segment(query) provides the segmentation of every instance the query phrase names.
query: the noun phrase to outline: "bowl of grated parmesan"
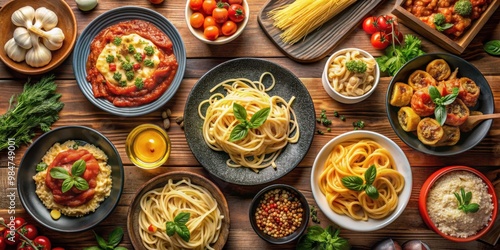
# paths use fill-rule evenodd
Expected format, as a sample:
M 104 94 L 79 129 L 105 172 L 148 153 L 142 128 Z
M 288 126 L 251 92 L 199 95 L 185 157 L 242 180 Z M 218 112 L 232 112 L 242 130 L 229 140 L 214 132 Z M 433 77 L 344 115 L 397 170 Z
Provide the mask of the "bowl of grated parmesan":
M 449 166 L 440 169 L 430 175 L 423 185 L 419 197 L 419 210 L 422 217 L 427 226 L 444 238 L 456 242 L 470 242 L 478 239 L 490 230 L 493 225 L 498 213 L 498 203 L 494 188 L 490 180 L 479 171 L 471 167 L 463 166 Z

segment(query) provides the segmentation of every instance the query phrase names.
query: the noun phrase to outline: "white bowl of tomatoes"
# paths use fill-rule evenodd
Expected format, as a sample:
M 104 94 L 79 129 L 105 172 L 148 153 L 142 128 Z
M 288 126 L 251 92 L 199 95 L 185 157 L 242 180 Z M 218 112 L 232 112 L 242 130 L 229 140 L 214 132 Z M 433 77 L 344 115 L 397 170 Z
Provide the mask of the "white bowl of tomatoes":
M 201 41 L 208 44 L 217 45 L 229 43 L 238 37 L 242 33 L 248 22 L 249 18 L 249 8 L 246 0 L 187 0 L 185 11 L 185 17 L 188 28 L 195 37 Z

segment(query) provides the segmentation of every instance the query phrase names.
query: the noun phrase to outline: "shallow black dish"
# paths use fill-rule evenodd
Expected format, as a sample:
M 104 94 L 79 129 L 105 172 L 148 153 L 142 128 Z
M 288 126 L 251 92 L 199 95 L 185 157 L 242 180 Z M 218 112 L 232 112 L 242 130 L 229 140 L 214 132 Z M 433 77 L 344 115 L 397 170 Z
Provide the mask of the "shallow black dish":
M 154 111 L 161 107 L 173 97 L 181 83 L 183 78 L 186 66 L 186 53 L 183 41 L 178 31 L 170 21 L 158 12 L 146 8 L 131 6 L 125 6 L 110 10 L 102 14 L 95 19 L 83 30 L 76 43 L 73 55 L 73 69 L 78 85 L 85 96 L 90 102 L 99 108 L 110 113 L 120 116 L 131 117 L 144 115 Z M 124 21 L 132 20 L 134 19 L 145 20 L 155 25 L 169 37 L 173 44 L 173 50 L 178 63 L 178 69 L 174 78 L 165 93 L 156 100 L 150 103 L 135 107 L 117 107 L 104 98 L 95 99 L 91 85 L 86 79 L 86 64 L 88 56 L 90 52 L 90 44 L 98 33 L 102 30 L 114 24 Z
M 249 210 L 249 219 L 253 229 L 258 236 L 270 243 L 275 244 L 285 244 L 295 240 L 296 239 L 301 236 L 306 229 L 308 225 L 309 220 L 310 212 L 309 206 L 306 198 L 302 193 L 292 186 L 284 184 L 274 184 L 264 188 L 256 194 L 251 203 Z M 266 234 L 257 227 L 256 222 L 255 216 L 255 212 L 261 201 L 266 193 L 275 189 L 282 189 L 288 191 L 297 197 L 302 205 L 304 211 L 302 215 L 302 222 L 298 229 L 291 234 L 287 236 L 280 238 L 276 238 Z
M 433 53 L 420 56 L 413 59 L 404 65 L 396 74 L 392 79 L 387 90 L 386 101 L 386 109 L 389 121 L 392 127 L 401 140 L 409 146 L 418 151 L 432 155 L 443 156 L 455 155 L 466 151 L 472 148 L 482 141 L 487 134 L 492 124 L 492 119 L 484 121 L 468 133 L 461 133 L 459 142 L 453 146 L 445 146 L 439 147 L 427 146 L 420 142 L 416 134 L 404 131 L 398 122 L 397 115 L 399 108 L 388 104 L 392 94 L 393 87 L 396 82 L 403 82 L 407 83 L 409 77 L 412 72 L 418 69 L 425 70 L 426 65 L 434 59 L 444 59 L 449 65 L 452 72 L 458 67 L 458 73 L 457 77 L 468 77 L 476 82 L 480 89 L 480 95 L 477 104 L 470 110 L 475 110 L 480 111 L 484 114 L 489 114 L 494 112 L 494 98 L 490 87 L 483 75 L 475 66 L 463 59 L 454 55 L 443 53 Z
M 278 179 L 293 170 L 300 162 L 309 150 L 315 131 L 316 122 L 314 105 L 311 97 L 307 89 L 303 84 L 293 73 L 277 64 L 265 60 L 249 58 L 241 58 L 228 61 L 218 65 L 203 75 L 192 89 L 187 100 L 184 113 L 184 129 L 188 144 L 195 157 L 208 172 L 227 182 L 242 185 L 253 185 L 265 183 Z M 198 107 L 200 103 L 211 96 L 210 89 L 222 81 L 232 78 L 247 78 L 251 80 L 258 80 L 265 71 L 272 73 L 276 79 L 276 83 L 273 89 L 267 93 L 271 96 L 277 95 L 286 100 L 290 100 L 292 96 L 296 97 L 292 105 L 299 125 L 300 133 L 299 141 L 295 144 L 289 143 L 275 161 L 277 168 L 268 167 L 257 173 L 246 167 L 232 168 L 227 166 L 226 161 L 230 157 L 224 152 L 217 152 L 211 149 L 206 145 L 202 133 L 203 120 L 198 116 Z M 217 90 L 225 94 L 221 87 Z
M 49 229 L 61 232 L 78 232 L 87 230 L 95 226 L 107 217 L 114 209 L 118 203 L 122 192 L 124 180 L 124 170 L 120 156 L 114 145 L 104 136 L 96 130 L 82 126 L 67 126 L 57 128 L 42 135 L 28 148 L 22 159 L 17 172 L 17 179 L 18 194 L 22 204 L 26 211 L 38 222 Z M 62 215 L 60 219 L 56 220 L 52 219 L 50 215 L 50 210 L 45 207 L 35 192 L 36 186 L 33 176 L 36 174 L 36 166 L 50 147 L 57 142 L 63 143 L 68 140 L 74 140 L 80 143 L 89 143 L 95 145 L 105 152 L 108 157 L 108 163 L 111 167 L 112 187 L 110 196 L 100 203 L 100 206 L 93 212 L 81 217 L 71 217 Z

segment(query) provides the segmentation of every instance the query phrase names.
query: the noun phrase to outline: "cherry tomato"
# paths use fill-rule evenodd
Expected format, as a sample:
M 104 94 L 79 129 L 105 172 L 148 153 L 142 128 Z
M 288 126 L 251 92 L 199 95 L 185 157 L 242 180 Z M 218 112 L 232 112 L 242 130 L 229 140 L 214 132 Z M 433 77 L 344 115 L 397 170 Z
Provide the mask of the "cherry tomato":
M 216 23 L 214 18 L 211 16 L 207 16 L 206 18 L 205 16 L 203 27 L 205 29 L 210 26 L 217 26 L 217 23 Z
M 0 234 L 0 250 L 5 250 L 7 246 L 6 241 L 5 237 L 4 239 L 2 234 L 1 236 Z
M 216 40 L 219 36 L 219 28 L 216 26 L 208 26 L 208 27 L 204 29 L 204 36 L 209 40 Z
M 377 23 L 376 18 L 376 17 L 371 16 L 366 18 L 365 18 L 362 24 L 362 27 L 365 32 L 366 33 L 371 35 L 372 34 L 378 31 Z
M 17 248 L 15 249 L 20 250 L 35 250 L 31 245 L 24 241 L 21 241 L 17 246 Z
M 37 250 L 51 250 L 51 245 L 50 241 L 47 237 L 43 236 L 38 236 L 33 240 L 33 244 L 39 249 Z
M 30 224 L 27 224 L 20 229 L 17 231 L 27 237 L 28 239 L 32 240 L 38 236 L 38 231 L 36 227 L 34 225 Z
M 383 32 L 381 32 L 380 31 L 372 34 L 370 41 L 373 47 L 377 49 L 385 49 L 390 43 L 390 41 L 388 35 Z
M 198 29 L 196 28 L 201 28 L 203 26 L 205 19 L 204 15 L 203 14 L 199 12 L 196 12 L 192 14 L 190 18 L 190 24 L 193 28 Z
M 429 116 L 433 114 L 435 109 L 435 105 L 430 96 L 427 87 L 423 89 L 417 90 L 412 96 L 410 104 L 411 104 L 411 108 L 415 111 L 416 114 L 422 117 Z
M 236 23 L 241 22 L 245 19 L 245 11 L 243 7 L 239 4 L 231 4 L 229 8 L 228 13 L 229 19 L 230 19 Z
M 392 16 L 386 15 L 382 15 L 377 18 L 377 24 L 378 30 L 384 32 L 388 33 L 392 32 L 396 25 L 395 20 Z
M 18 241 L 19 243 L 19 238 L 20 238 L 19 234 L 13 232 L 13 237 L 10 233 L 11 231 L 12 230 L 8 229 L 4 231 L 3 238 L 5 238 L 5 242 L 8 246 L 9 245 L 13 246 L 16 245 Z
M 19 228 L 25 224 L 26 222 L 23 218 L 19 217 L 16 217 L 14 221 L 16 230 L 18 228 Z
M 217 7 L 217 2 L 214 0 L 204 0 L 202 6 L 202 8 L 205 14 L 210 15 L 212 15 L 213 10 Z
M 191 10 L 196 11 L 200 10 L 202 9 L 203 1 L 204 0 L 190 0 L 189 2 L 189 6 Z
M 108 67 L 109 65 L 109 70 L 112 72 L 116 71 L 116 64 L 114 63 L 109 63 Z
M 64 248 L 60 247 L 54 247 L 56 248 L 52 248 L 52 250 L 66 250 Z
M 223 24 L 221 28 L 222 30 L 222 34 L 226 36 L 230 36 L 234 34 L 237 30 L 237 24 L 234 22 L 230 20 L 228 20 Z
M 243 2 L 243 0 L 228 0 L 227 2 L 230 4 L 242 4 Z
M 217 5 L 217 7 L 213 10 L 212 15 L 216 22 L 217 23 L 221 24 L 228 20 L 228 10 L 223 7 L 225 5 L 221 2 L 220 1 Z

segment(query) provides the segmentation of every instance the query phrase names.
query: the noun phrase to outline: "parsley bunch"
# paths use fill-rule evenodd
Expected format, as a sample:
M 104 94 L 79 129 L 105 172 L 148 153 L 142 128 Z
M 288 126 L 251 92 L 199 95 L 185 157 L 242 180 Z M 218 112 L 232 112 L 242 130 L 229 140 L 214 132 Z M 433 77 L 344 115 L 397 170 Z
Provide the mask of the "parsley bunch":
M 421 40 L 411 34 L 407 34 L 404 39 L 405 43 L 402 45 L 397 45 L 389 46 L 385 51 L 385 55 L 377 58 L 376 59 L 380 69 L 382 72 L 386 72 L 393 77 L 399 69 L 407 62 L 412 59 L 425 53 L 421 48 Z

